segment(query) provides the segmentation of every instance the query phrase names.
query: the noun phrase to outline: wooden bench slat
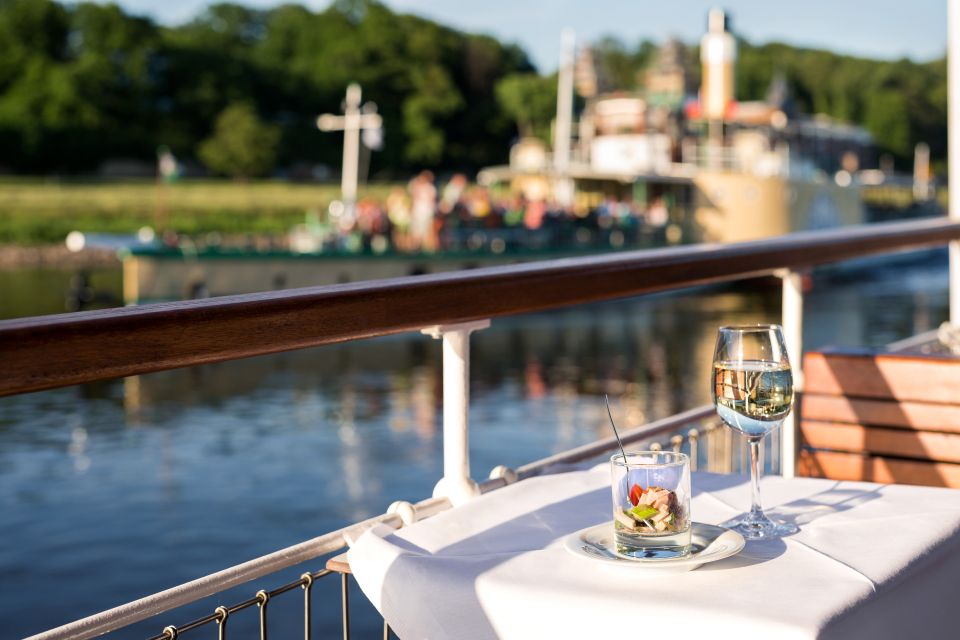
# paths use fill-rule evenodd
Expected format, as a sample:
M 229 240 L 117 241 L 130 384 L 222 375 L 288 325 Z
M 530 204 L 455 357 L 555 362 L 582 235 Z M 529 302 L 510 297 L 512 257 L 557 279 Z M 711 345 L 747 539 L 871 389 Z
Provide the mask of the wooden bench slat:
M 856 424 L 941 432 L 960 433 L 960 405 L 935 404 L 916 402 L 898 402 L 894 400 L 867 399 L 825 395 L 806 392 L 802 398 L 802 417 L 809 420 L 851 423 Z
M 866 453 L 883 454 L 943 462 L 960 463 L 960 435 L 954 434 L 904 430 L 837 423 L 801 420 L 800 431 L 804 442 L 813 448 Z
M 960 465 L 919 461 L 900 460 L 850 453 L 802 450 L 798 459 L 798 475 L 813 477 L 824 477 L 839 480 L 860 480 L 881 483 L 891 483 L 960 488 Z
M 941 358 L 892 354 L 847 353 L 838 352 L 809 352 L 804 358 L 805 391 L 812 393 L 908 401 L 956 404 L 960 398 L 960 360 L 953 358 Z

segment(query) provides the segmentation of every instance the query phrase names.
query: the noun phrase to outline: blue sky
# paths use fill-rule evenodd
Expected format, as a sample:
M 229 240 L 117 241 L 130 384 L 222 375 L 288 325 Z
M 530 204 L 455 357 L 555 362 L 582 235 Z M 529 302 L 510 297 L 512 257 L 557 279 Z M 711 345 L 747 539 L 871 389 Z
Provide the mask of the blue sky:
M 396 11 L 419 14 L 465 30 L 488 33 L 523 46 L 541 70 L 556 69 L 559 46 L 559 32 L 564 27 L 575 27 L 580 42 L 611 34 L 629 43 L 645 38 L 660 40 L 671 34 L 689 42 L 697 40 L 704 29 L 707 10 L 719 5 L 732 13 L 734 30 L 752 42 L 781 41 L 870 57 L 893 58 L 904 56 L 921 61 L 943 56 L 946 45 L 946 0 L 806 0 L 802 2 L 783 2 L 776 0 L 734 0 L 718 1 L 678 0 L 669 3 L 652 0 L 435 0 L 385 0 Z M 162 23 L 175 24 L 191 18 L 209 3 L 205 0 L 118 0 L 130 12 L 149 15 Z M 244 5 L 266 7 L 281 4 L 281 0 L 245 0 Z M 318 10 L 328 6 L 330 0 L 303 0 L 299 3 Z

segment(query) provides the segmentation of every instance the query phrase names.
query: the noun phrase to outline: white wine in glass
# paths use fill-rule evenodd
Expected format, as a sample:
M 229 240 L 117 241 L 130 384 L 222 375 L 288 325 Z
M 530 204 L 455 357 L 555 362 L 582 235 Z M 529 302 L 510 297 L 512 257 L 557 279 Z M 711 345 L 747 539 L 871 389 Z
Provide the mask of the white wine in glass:
M 713 363 L 712 392 L 718 415 L 731 428 L 742 433 L 747 439 L 750 447 L 752 500 L 751 510 L 730 524 L 747 539 L 777 538 L 794 533 L 799 529 L 794 525 L 772 521 L 761 510 L 759 488 L 759 454 L 763 436 L 781 425 L 791 410 L 793 399 L 793 383 L 792 374 L 780 326 L 776 325 L 723 326 L 719 329 Z

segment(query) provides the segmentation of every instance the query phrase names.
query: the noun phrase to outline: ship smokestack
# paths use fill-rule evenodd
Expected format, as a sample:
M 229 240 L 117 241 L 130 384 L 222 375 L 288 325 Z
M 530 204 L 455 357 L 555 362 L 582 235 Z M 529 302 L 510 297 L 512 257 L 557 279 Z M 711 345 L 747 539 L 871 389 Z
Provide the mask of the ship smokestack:
M 708 23 L 708 31 L 702 38 L 700 51 L 702 67 L 702 82 L 700 95 L 701 109 L 704 118 L 712 122 L 722 122 L 725 118 L 729 104 L 734 100 L 734 69 L 737 53 L 736 41 L 729 31 L 729 18 L 722 9 L 714 9 L 709 12 Z

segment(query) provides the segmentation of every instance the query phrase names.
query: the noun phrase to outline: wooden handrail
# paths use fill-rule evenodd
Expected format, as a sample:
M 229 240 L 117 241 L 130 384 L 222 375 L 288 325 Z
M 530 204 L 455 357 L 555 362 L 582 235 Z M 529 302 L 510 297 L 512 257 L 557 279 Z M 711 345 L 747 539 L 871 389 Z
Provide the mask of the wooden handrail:
M 537 262 L 448 273 L 179 302 L 0 321 L 0 396 L 391 334 L 417 330 L 423 327 L 510 315 L 768 274 L 780 268 L 798 268 L 897 250 L 943 244 L 960 236 L 960 222 L 939 219 L 868 225 L 837 230 L 797 233 L 769 239 L 729 245 L 698 245 Z

